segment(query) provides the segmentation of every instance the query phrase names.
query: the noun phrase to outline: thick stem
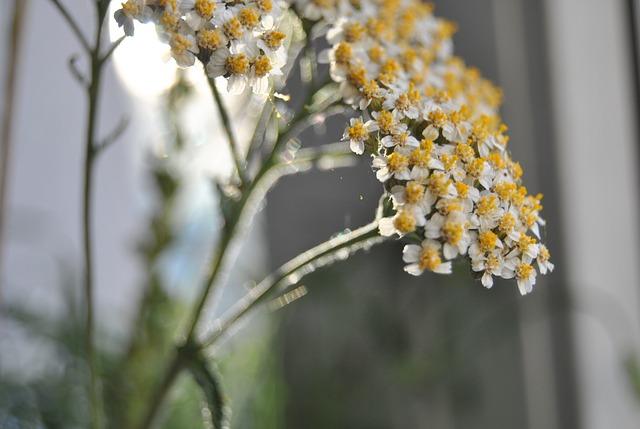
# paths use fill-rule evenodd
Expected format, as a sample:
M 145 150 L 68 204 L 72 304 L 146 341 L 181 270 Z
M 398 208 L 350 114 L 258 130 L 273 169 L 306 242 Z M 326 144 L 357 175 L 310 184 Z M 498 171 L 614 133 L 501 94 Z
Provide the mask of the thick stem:
M 180 348 L 174 354 L 166 371 L 164 377 L 150 402 L 150 405 L 145 414 L 139 428 L 144 429 L 150 428 L 153 423 L 165 396 L 177 378 L 181 371 L 183 362 L 181 357 Z

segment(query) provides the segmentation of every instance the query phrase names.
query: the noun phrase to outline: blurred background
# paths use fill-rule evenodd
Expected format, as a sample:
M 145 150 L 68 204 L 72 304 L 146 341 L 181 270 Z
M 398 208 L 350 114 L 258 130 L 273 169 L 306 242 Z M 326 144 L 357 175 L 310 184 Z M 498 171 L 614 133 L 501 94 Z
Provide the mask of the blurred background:
M 229 398 L 234 428 L 500 428 L 565 429 L 636 428 L 640 426 L 640 273 L 638 114 L 640 103 L 639 45 L 640 5 L 633 0 L 436 0 L 436 14 L 459 23 L 455 52 L 505 89 L 504 118 L 510 127 L 512 155 L 524 165 L 528 190 L 545 194 L 546 237 L 557 271 L 539 280 L 534 294 L 523 299 L 510 282 L 485 291 L 461 265 L 452 276 L 411 278 L 402 271 L 401 243 L 389 243 L 305 278 L 306 295 L 291 305 L 256 317 L 218 352 L 219 370 Z M 6 13 L 0 14 L 3 122 L 0 287 L 0 427 L 82 427 L 84 399 L 75 382 L 84 369 L 73 364 L 79 335 L 77 302 L 81 269 L 80 222 L 81 169 L 85 100 L 67 67 L 68 58 L 81 48 L 47 0 L 0 0 Z M 95 211 L 98 339 L 106 368 L 125 349 L 131 332 L 140 326 L 171 331 L 175 317 L 194 295 L 193 285 L 201 276 L 220 223 L 209 177 L 224 177 L 232 167 L 219 133 L 216 115 L 198 70 L 178 75 L 150 29 L 140 29 L 136 38 L 122 43 L 106 73 L 99 128 L 104 135 L 124 116 L 131 120 L 126 134 L 98 160 Z M 258 216 L 218 307 L 208 309 L 209 321 L 263 274 L 335 233 L 371 221 L 381 188 L 364 162 L 350 168 L 311 172 L 283 179 L 268 196 L 268 203 Z M 175 394 L 164 427 L 201 427 L 198 400 L 185 380 Z M 136 309 L 151 282 L 167 312 L 160 322 L 135 319 Z M 175 232 L 171 247 L 160 260 L 150 257 L 151 221 L 158 218 Z M 342 130 L 340 120 L 302 135 L 303 147 L 339 139 Z M 90 32 L 90 2 L 66 1 Z M 237 100 L 227 99 L 233 112 L 250 111 Z M 180 192 L 168 193 L 166 175 Z M 140 360 L 151 369 L 154 364 L 141 354 Z M 152 282 L 145 273 L 157 273 Z

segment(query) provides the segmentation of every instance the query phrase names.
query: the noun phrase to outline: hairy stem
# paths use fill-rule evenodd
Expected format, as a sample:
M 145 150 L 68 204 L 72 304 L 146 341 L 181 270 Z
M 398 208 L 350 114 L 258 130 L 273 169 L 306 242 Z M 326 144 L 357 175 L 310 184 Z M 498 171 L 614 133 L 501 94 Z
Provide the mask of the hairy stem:
M 324 266 L 334 261 L 337 253 L 343 250 L 351 252 L 384 242 L 384 238 L 378 234 L 378 222 L 377 220 L 348 233 L 337 236 L 299 255 L 283 265 L 253 288 L 242 298 L 234 304 L 222 318 L 213 324 L 214 328 L 213 332 L 209 333 L 201 343 L 205 347 L 214 343 L 226 333 L 245 316 L 265 300 L 274 289 L 288 278 L 300 274 L 293 280 L 294 284 L 304 275 L 309 273 L 319 266 Z M 311 267 L 315 263 L 317 267 Z

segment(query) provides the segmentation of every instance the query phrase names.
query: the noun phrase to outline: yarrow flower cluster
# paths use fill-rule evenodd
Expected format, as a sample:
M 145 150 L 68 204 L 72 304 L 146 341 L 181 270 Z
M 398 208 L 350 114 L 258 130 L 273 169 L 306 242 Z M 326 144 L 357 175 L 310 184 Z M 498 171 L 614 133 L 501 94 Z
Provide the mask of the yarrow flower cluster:
M 320 61 L 329 62 L 332 80 L 339 82 L 342 99 L 361 114 L 351 120 L 343 135 L 355 154 L 371 153 L 377 177 L 392 196 L 394 215 L 380 221 L 380 234 L 404 236 L 421 244 L 409 244 L 404 249 L 403 256 L 408 274 L 419 275 L 427 270 L 439 273 L 451 273 L 451 260 L 463 255 L 470 259 L 472 269 L 479 274 L 485 287 L 492 287 L 494 277 L 515 278 L 522 295 L 531 292 L 537 273 L 534 262 L 542 275 L 553 270 L 548 249 L 538 241 L 543 220 L 540 216 L 542 196 L 529 194 L 521 182 L 522 167 L 511 158 L 507 150 L 508 136 L 498 111 L 502 96 L 500 90 L 452 54 L 451 37 L 456 29 L 451 22 L 434 17 L 431 5 L 415 0 L 295 0 L 295 6 L 305 18 L 324 21 L 329 28 L 326 35 L 331 47 L 320 55 Z
M 227 79 L 229 92 L 236 94 L 243 92 L 248 85 L 256 93 L 264 94 L 268 92 L 271 77 L 283 75 L 281 69 L 286 63 L 286 51 L 283 45 L 286 34 L 278 30 L 278 25 L 281 19 L 284 5 L 275 0 L 126 0 L 115 14 L 115 18 L 127 35 L 134 35 L 134 21 L 155 23 L 161 38 L 170 46 L 172 56 L 178 65 L 184 67 L 192 66 L 197 58 L 204 64 L 208 76 L 212 78 L 223 76 Z
M 126 0 L 114 17 L 129 35 L 133 33 L 133 21 L 154 22 L 178 64 L 188 68 L 199 58 L 211 78 L 225 76 L 231 93 L 241 93 L 248 85 L 257 93 L 266 93 L 270 86 L 269 77 L 280 75 L 287 56 L 283 43 L 286 36 L 278 27 L 284 12 L 291 6 L 306 23 L 314 24 L 313 34 L 325 34 L 330 47 L 319 54 L 317 62 L 329 64 L 331 79 L 339 84 L 340 100 L 358 114 L 347 125 L 343 138 L 356 154 L 371 154 L 373 169 L 393 201 L 393 215 L 378 222 L 381 235 L 403 237 L 415 243 L 404 246 L 403 256 L 407 272 L 415 276 L 427 271 L 446 274 L 452 272 L 452 260 L 465 256 L 485 287 L 492 287 L 494 277 L 515 278 L 521 294 L 531 293 L 538 271 L 543 275 L 553 270 L 548 249 L 540 241 L 542 195 L 530 195 L 522 183 L 523 169 L 509 155 L 507 129 L 498 112 L 503 98 L 500 90 L 453 54 L 452 36 L 456 30 L 454 23 L 433 16 L 433 6 L 418 0 L 291 0 L 291 5 L 273 0 Z

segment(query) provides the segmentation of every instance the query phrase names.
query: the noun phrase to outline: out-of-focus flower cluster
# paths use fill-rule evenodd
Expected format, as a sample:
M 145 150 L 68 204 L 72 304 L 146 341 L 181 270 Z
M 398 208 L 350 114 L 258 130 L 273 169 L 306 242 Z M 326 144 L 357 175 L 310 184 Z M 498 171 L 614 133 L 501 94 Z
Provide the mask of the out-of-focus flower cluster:
M 115 18 L 127 35 L 134 35 L 134 20 L 144 23 L 149 22 L 155 23 L 162 40 L 168 43 L 171 49 L 171 54 L 179 66 L 186 67 L 192 66 L 197 58 L 205 65 L 208 76 L 212 78 L 223 76 L 227 79 L 229 93 L 241 93 L 249 85 L 255 93 L 265 93 L 269 90 L 270 77 L 282 75 L 281 69 L 286 63 L 286 51 L 283 45 L 285 34 L 277 29 L 285 6 L 276 0 L 126 0 L 115 14 Z
M 463 254 L 470 258 L 472 270 L 479 274 L 485 287 L 493 286 L 493 277 L 516 278 L 521 294 L 530 293 L 536 280 L 537 269 L 544 275 L 553 269 L 548 249 L 538 241 L 543 220 L 540 216 L 542 196 L 529 194 L 521 183 L 522 167 L 510 157 L 507 150 L 508 136 L 498 110 L 502 99 L 501 91 L 452 54 L 452 38 L 456 25 L 432 15 L 432 6 L 417 0 L 295 0 L 295 7 L 302 16 L 328 25 L 327 39 L 331 47 L 320 55 L 320 60 L 330 63 L 332 80 L 339 82 L 342 99 L 361 113 L 347 125 L 344 136 L 356 154 L 371 153 L 376 176 L 392 195 L 395 216 L 381 219 L 380 234 L 405 236 L 419 244 L 409 244 L 404 249 L 405 271 L 418 276 L 426 270 L 450 274 L 452 260 Z

